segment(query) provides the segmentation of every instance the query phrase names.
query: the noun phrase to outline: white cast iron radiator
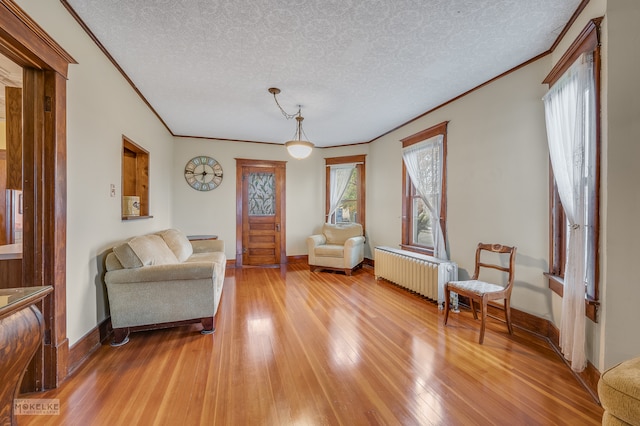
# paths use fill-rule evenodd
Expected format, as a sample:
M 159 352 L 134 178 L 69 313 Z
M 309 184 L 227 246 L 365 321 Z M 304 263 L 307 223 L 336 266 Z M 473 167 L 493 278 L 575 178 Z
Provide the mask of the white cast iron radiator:
M 444 308 L 444 286 L 446 282 L 457 280 L 458 272 L 457 264 L 453 262 L 404 250 L 381 246 L 374 249 L 375 272 L 376 279 L 382 278 L 437 302 L 439 309 Z

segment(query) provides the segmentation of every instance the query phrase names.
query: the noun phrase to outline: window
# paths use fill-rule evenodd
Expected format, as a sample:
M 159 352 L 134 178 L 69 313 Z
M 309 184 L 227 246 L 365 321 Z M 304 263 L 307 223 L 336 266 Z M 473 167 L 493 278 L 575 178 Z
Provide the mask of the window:
M 403 139 L 403 167 L 402 248 L 430 255 L 442 258 L 446 257 L 446 132 L 448 122 L 444 122 Z M 414 161 L 422 188 L 418 188 L 412 181 L 411 172 L 407 166 L 407 151 L 416 147 Z
M 325 213 L 328 223 L 359 223 L 365 228 L 365 162 L 366 154 L 340 157 L 326 158 L 326 209 Z
M 599 28 L 602 18 L 591 20 L 543 82 L 552 87 L 557 83 L 567 79 L 573 65 L 582 58 L 593 62 L 592 82 L 582 95 L 583 103 L 575 107 L 582 115 L 584 122 L 582 131 L 587 135 L 592 128 L 593 142 L 585 145 L 585 170 L 591 170 L 590 175 L 585 172 L 583 177 L 584 207 L 581 219 L 585 225 L 583 251 L 585 267 L 584 277 L 586 300 L 586 316 L 596 322 L 599 293 L 598 282 L 599 268 L 598 259 L 599 229 L 599 214 L 598 209 L 599 199 L 600 163 L 600 95 L 599 76 L 600 72 L 599 37 Z M 549 279 L 549 287 L 562 297 L 564 293 L 564 282 L 568 251 L 569 235 L 571 226 L 561 199 L 560 193 L 552 167 L 550 165 L 550 198 L 549 271 L 546 275 Z
M 409 241 L 409 245 L 423 247 L 433 249 L 434 245 L 432 233 L 431 219 L 431 214 L 424 202 L 413 185 L 408 178 L 409 186 L 407 189 L 409 191 L 410 203 L 410 210 L 409 220 L 410 226 Z

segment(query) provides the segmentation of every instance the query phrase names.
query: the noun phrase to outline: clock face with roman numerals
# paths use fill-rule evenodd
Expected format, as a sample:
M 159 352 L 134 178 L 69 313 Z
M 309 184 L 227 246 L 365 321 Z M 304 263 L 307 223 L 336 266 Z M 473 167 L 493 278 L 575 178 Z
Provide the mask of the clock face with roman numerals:
M 184 174 L 187 183 L 194 189 L 200 191 L 209 191 L 214 189 L 221 184 L 223 177 L 223 171 L 221 165 L 213 158 L 206 156 L 198 156 L 193 158 L 186 164 Z

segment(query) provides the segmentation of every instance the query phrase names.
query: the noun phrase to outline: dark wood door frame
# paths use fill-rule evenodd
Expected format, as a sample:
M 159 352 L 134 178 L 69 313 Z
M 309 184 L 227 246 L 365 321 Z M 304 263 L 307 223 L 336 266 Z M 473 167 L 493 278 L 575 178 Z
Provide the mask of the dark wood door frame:
M 280 194 L 281 229 L 280 232 L 280 263 L 283 264 L 287 262 L 286 257 L 286 190 L 285 183 L 286 177 L 285 173 L 286 169 L 286 161 L 276 161 L 245 159 L 240 159 L 236 158 L 236 257 L 235 266 L 240 269 L 243 264 L 243 180 L 243 169 L 246 167 L 260 167 L 281 168 L 282 181 L 278 183 Z
M 36 362 L 23 381 L 22 391 L 56 388 L 68 375 L 68 339 L 66 335 L 66 106 L 66 83 L 69 64 L 78 63 L 12 0 L 0 0 L 0 52 L 23 68 L 23 204 L 24 208 L 23 279 L 21 285 L 28 286 L 53 285 L 54 291 L 42 304 L 41 308 L 45 323 L 44 345 L 36 356 Z

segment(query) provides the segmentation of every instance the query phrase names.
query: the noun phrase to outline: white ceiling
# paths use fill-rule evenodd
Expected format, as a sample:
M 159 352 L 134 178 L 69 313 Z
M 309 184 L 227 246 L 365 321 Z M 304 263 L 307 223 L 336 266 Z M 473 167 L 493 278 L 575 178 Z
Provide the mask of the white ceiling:
M 419 115 L 548 50 L 579 5 L 579 0 L 200 0 L 66 0 L 136 86 L 173 133 L 178 135 L 280 143 L 293 137 L 296 121 L 284 119 L 267 90 L 272 85 L 281 89 L 280 102 L 287 112 L 294 113 L 301 103 L 306 136 L 318 146 L 333 146 L 370 141 Z

